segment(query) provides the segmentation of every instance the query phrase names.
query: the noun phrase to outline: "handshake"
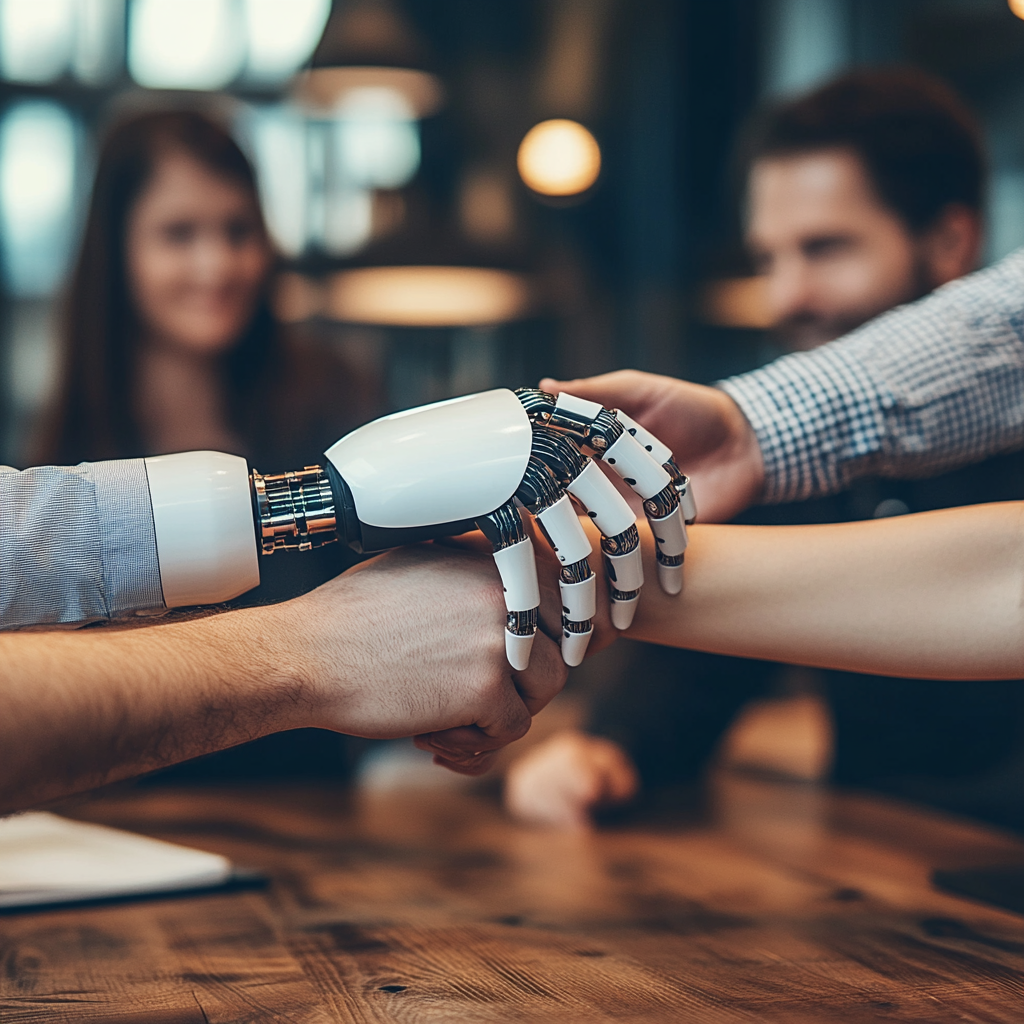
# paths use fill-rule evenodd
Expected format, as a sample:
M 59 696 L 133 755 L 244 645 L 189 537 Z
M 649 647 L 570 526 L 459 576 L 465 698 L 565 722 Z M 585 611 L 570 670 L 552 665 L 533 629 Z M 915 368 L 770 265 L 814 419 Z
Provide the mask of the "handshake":
M 532 717 L 562 689 L 567 670 L 631 625 L 645 576 L 657 577 L 667 601 L 680 593 L 687 523 L 695 514 L 688 486 L 665 445 L 623 414 L 614 414 L 593 398 L 549 390 L 494 391 L 385 417 L 345 436 L 326 453 L 325 465 L 272 476 L 253 471 L 239 457 L 207 452 L 18 472 L 0 467 L 0 631 L 34 627 L 33 632 L 0 632 L 0 743 L 8 754 L 0 780 L 0 814 L 286 729 L 317 727 L 370 738 L 412 737 L 442 765 L 471 775 L 487 770 L 497 751 L 526 732 Z M 334 541 L 365 552 L 386 550 L 315 590 L 280 604 L 153 620 L 152 611 L 219 604 L 258 585 L 260 559 L 289 548 L 309 550 Z M 603 461 L 642 501 L 647 523 L 639 529 L 633 508 L 595 461 Z M 103 619 L 119 620 L 112 629 L 40 633 L 41 627 Z M 593 566 L 590 555 L 599 542 L 604 564 Z
M 146 459 L 163 593 L 169 608 L 212 603 L 237 596 L 259 581 L 258 559 L 285 549 L 309 550 L 340 540 L 361 553 L 462 536 L 478 530 L 491 546 L 506 606 L 504 650 L 512 673 L 527 673 L 538 630 L 558 643 L 566 666 L 580 665 L 593 636 L 598 606 L 598 580 L 591 563 L 592 541 L 579 513 L 600 532 L 609 621 L 616 631 L 630 628 L 645 580 L 640 537 L 633 508 L 595 461 L 602 461 L 640 498 L 654 544 L 656 576 L 665 595 L 680 594 L 687 529 L 697 516 L 691 489 L 666 445 L 625 414 L 564 392 L 499 389 L 408 410 L 376 420 L 343 437 L 326 452 L 323 465 L 275 475 L 250 472 L 242 459 L 213 452 L 195 452 Z M 477 738 L 472 763 L 461 762 L 434 737 L 432 748 L 448 766 L 471 772 L 486 766 L 488 748 L 501 734 Z M 533 540 L 540 535 L 549 591 L 557 578 L 561 616 L 543 613 Z M 447 610 L 458 645 L 474 644 L 472 616 Z M 434 594 L 423 599 L 423 612 L 436 615 L 455 595 L 445 595 L 439 572 Z M 407 665 L 395 667 L 395 678 L 415 676 L 420 667 L 412 654 Z M 255 542 L 245 527 L 250 514 L 256 520 Z M 415 556 L 407 553 L 390 559 L 408 565 Z M 412 616 L 404 615 L 404 626 L 412 631 Z
M 688 481 L 676 467 L 673 451 L 698 484 L 703 519 L 721 523 L 757 500 L 765 486 L 765 464 L 755 431 L 735 400 L 723 391 L 628 370 L 585 381 L 541 381 L 541 390 L 490 392 L 391 416 L 354 431 L 326 453 L 325 465 L 273 477 L 249 472 L 244 460 L 207 452 L 204 472 L 185 472 L 190 455 L 123 463 L 0 474 L 0 593 L 0 627 L 65 622 L 224 601 L 258 584 L 260 557 L 341 540 L 364 552 L 392 548 L 295 600 L 141 628 L 0 634 L 0 814 L 289 728 L 318 727 L 375 739 L 411 736 L 443 766 L 480 774 L 563 687 L 567 668 L 626 630 L 635 639 L 711 652 L 845 670 L 936 679 L 1017 679 L 1024 676 L 1019 595 L 1024 588 L 1021 504 L 1012 502 L 831 526 L 701 526 L 694 531 L 684 587 L 681 564 L 694 509 Z M 570 744 L 551 753 L 566 781 L 586 761 L 587 793 L 565 797 L 574 806 L 626 796 L 636 782 L 612 751 Z M 77 518 L 62 493 L 84 488 L 105 532 L 94 544 L 95 519 Z M 595 461 L 604 462 L 642 502 L 646 522 L 638 523 L 630 505 Z M 645 576 L 661 583 L 638 599 Z M 603 565 L 589 558 L 598 543 Z

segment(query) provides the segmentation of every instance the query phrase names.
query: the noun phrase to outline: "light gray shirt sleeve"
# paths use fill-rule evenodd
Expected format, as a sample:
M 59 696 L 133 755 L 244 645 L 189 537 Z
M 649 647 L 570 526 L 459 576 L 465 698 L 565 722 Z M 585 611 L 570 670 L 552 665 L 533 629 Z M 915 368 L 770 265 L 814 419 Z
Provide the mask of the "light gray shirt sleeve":
M 756 371 L 718 383 L 737 403 L 754 428 L 764 458 L 765 482 L 762 500 L 769 503 L 793 501 L 838 492 L 863 475 L 909 478 L 932 475 L 1024 446 L 1024 250 L 1019 250 L 994 266 L 951 283 L 918 302 L 891 311 L 838 340 L 813 351 L 786 356 Z
M 76 467 L 41 467 L 22 471 L 0 466 L 0 629 L 7 630 L 43 625 L 78 624 L 164 608 L 153 516 L 143 459 L 80 464 Z

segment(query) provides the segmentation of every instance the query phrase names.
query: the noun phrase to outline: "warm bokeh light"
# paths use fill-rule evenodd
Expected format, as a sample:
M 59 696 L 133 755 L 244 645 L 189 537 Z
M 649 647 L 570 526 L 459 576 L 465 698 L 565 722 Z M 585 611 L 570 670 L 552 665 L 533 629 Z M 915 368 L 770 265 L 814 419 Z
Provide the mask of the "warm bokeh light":
M 586 191 L 597 180 L 601 165 L 600 149 L 593 135 L 582 125 L 571 120 L 555 119 L 536 124 L 525 136 L 519 148 L 517 161 L 519 173 L 527 186 L 537 193 L 550 196 L 570 196 Z
M 496 324 L 520 317 L 528 310 L 530 295 L 526 280 L 521 275 L 499 270 L 452 266 L 406 266 L 368 268 L 340 272 L 331 279 L 327 301 L 328 314 L 336 319 L 349 322 L 398 326 L 446 327 Z
M 1011 12 L 1019 18 L 1024 19 L 1024 0 L 1008 0 L 1008 4 Z
M 435 113 L 444 103 L 444 91 L 440 81 L 436 76 L 423 71 L 405 68 L 347 66 L 314 68 L 297 77 L 294 93 L 300 103 L 319 112 L 330 113 L 343 106 L 353 93 L 369 90 L 394 92 L 402 97 L 412 117 L 423 118 Z

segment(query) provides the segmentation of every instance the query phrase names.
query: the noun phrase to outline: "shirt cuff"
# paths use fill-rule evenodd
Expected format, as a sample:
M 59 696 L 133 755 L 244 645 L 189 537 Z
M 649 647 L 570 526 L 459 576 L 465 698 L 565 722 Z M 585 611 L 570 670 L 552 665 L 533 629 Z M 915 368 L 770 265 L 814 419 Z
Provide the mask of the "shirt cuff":
M 856 476 L 869 471 L 872 463 L 878 459 L 885 432 L 885 394 L 871 376 L 863 360 L 842 346 L 829 345 L 812 352 L 789 355 L 753 372 L 718 382 L 716 386 L 732 397 L 751 424 L 762 453 L 765 479 L 761 502 L 778 503 L 797 501 L 842 490 Z
M 94 484 L 102 565 L 104 591 L 108 617 L 117 618 L 136 612 L 164 608 L 164 602 L 160 577 L 155 528 L 144 459 L 134 459 L 84 464 Z

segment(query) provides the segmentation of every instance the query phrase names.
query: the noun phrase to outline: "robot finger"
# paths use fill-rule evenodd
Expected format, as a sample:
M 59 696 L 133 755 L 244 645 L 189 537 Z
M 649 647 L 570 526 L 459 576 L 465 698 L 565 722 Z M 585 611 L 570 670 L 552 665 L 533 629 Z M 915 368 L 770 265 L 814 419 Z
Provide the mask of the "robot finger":
M 501 578 L 508 615 L 505 633 L 505 643 L 507 659 L 514 670 L 523 671 L 528 667 L 537 627 L 540 594 L 534 552 L 531 540 L 526 538 L 494 551 L 493 556 Z
M 528 666 L 537 628 L 540 595 L 533 544 L 526 534 L 519 509 L 509 503 L 478 519 L 477 524 L 493 546 L 493 556 L 501 578 L 507 612 L 505 643 L 507 658 L 513 669 L 523 672 Z
M 559 583 L 563 607 L 562 655 L 566 665 L 575 666 L 581 663 L 592 635 L 592 619 L 596 611 L 596 580 L 589 561 L 591 546 L 568 495 L 563 495 L 558 501 L 537 513 L 537 520 L 562 566 Z
M 602 534 L 602 547 L 611 587 L 612 619 L 617 629 L 625 629 L 631 624 L 640 590 L 644 582 L 642 561 L 634 515 L 630 506 L 599 467 L 591 461 L 579 476 L 569 484 L 568 490 L 584 507 Z
M 629 434 L 631 434 L 659 465 L 665 466 L 673 457 L 672 450 L 653 434 L 626 414 L 620 410 L 613 410 L 614 414 Z
M 687 545 L 686 526 L 677 491 L 668 472 L 627 428 L 605 453 L 604 460 L 644 499 L 644 510 L 656 542 L 659 584 L 667 594 L 677 594 L 681 591 L 683 555 Z M 661 449 L 668 451 L 662 444 Z
M 670 464 L 675 468 L 678 475 L 673 481 L 679 495 L 680 505 L 683 510 L 684 518 L 687 525 L 691 525 L 696 521 L 698 513 L 693 492 L 692 484 L 688 476 L 682 473 L 674 463 Z
M 665 593 L 675 595 L 681 592 L 684 555 L 688 540 L 683 511 L 678 502 L 678 498 L 667 515 L 659 516 L 651 513 L 664 510 L 664 494 L 651 501 L 645 501 L 645 510 L 656 544 L 657 567 L 659 583 Z
M 675 462 L 673 453 L 660 439 L 619 409 L 614 414 L 624 427 L 657 462 L 662 465 L 670 477 L 679 497 L 685 523 L 690 526 L 697 518 L 697 511 L 689 478 L 683 474 Z
M 596 614 L 596 578 L 587 559 L 564 568 L 560 574 L 559 585 L 563 611 L 561 651 L 563 659 L 567 665 L 573 668 L 582 662 L 593 633 L 592 619 Z
M 639 536 L 634 523 L 624 532 L 602 540 L 606 571 L 610 584 L 611 620 L 617 630 L 626 630 L 632 623 L 644 578 Z
M 567 491 L 581 503 L 604 537 L 617 536 L 635 524 L 636 518 L 628 503 L 608 478 L 592 460 L 579 475 L 567 485 Z

